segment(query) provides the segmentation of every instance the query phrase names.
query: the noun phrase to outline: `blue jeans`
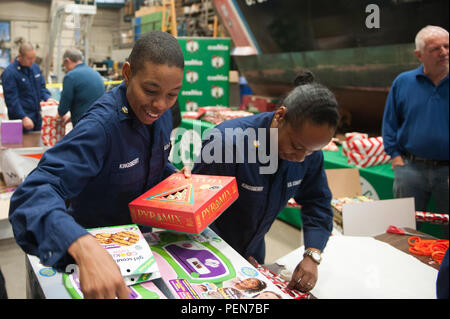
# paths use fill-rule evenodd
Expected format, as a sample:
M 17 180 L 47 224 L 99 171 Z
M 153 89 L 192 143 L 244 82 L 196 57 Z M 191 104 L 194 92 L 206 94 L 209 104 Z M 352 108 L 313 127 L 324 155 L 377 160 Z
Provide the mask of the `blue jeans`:
M 394 198 L 414 197 L 416 211 L 422 211 L 426 212 L 429 201 L 433 197 L 436 207 L 436 213 L 444 213 L 448 214 L 449 210 L 449 166 L 443 165 L 437 165 L 435 166 L 415 161 L 411 161 L 404 158 L 405 166 L 396 166 L 394 170 L 395 175 L 394 184 Z M 446 232 L 448 237 L 448 226 L 446 226 Z

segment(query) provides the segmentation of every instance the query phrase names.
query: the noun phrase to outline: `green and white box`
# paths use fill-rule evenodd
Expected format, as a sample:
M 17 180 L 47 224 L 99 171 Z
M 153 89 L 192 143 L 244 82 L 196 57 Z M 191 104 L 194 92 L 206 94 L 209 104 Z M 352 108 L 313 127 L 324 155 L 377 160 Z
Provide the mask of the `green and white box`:
M 179 37 L 178 40 L 183 52 L 185 60 L 185 69 L 184 74 L 183 87 L 179 94 L 178 99 L 181 111 L 197 111 L 198 107 L 211 106 L 222 106 L 229 107 L 229 81 L 230 59 L 230 48 L 231 42 L 230 38 Z

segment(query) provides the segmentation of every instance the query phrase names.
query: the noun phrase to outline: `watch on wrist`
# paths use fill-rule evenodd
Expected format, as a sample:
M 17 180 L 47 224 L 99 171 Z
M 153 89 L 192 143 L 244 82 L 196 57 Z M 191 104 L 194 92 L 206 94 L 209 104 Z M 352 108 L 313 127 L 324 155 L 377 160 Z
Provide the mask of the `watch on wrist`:
M 303 255 L 304 257 L 307 256 L 311 257 L 313 261 L 319 265 L 320 264 L 322 260 L 321 253 L 315 250 L 311 249 L 306 249 Z

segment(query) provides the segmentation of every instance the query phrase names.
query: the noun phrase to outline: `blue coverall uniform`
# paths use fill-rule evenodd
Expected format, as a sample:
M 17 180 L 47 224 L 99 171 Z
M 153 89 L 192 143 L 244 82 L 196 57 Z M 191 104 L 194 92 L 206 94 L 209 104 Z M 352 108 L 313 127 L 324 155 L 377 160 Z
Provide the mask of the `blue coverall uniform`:
M 16 58 L 5 70 L 1 75 L 5 101 L 8 111 L 8 116 L 9 120 L 22 119 L 27 116 L 33 121 L 34 125 L 33 131 L 41 131 L 42 122 L 40 102 L 48 100 L 52 96 L 45 86 L 45 80 L 38 65 L 34 64 L 30 67 L 21 66 Z
M 264 263 L 265 251 L 264 237 L 270 228 L 277 216 L 286 205 L 289 199 L 293 198 L 302 206 L 301 211 L 305 246 L 323 250 L 332 231 L 332 223 L 331 194 L 323 167 L 323 155 L 321 151 L 314 152 L 301 163 L 294 162 L 278 159 L 278 169 L 274 174 L 266 175 L 260 174 L 260 166 L 268 166 L 260 162 L 250 163 L 247 151 L 241 152 L 244 160 L 240 163 L 236 160 L 232 163 L 225 163 L 225 153 L 236 152 L 236 139 L 227 137 L 225 129 L 241 128 L 242 130 L 264 128 L 268 134 L 274 112 L 225 121 L 216 127 L 220 132 L 222 144 L 222 163 L 213 163 L 207 164 L 198 157 L 192 172 L 197 174 L 235 176 L 238 184 L 239 197 L 210 227 L 244 257 L 253 256 L 260 264 Z M 255 147 L 259 144 L 250 138 L 245 138 L 245 145 L 244 150 L 248 150 L 249 145 Z M 204 140 L 202 150 L 217 137 L 212 136 Z
M 151 125 L 145 125 L 139 121 L 128 104 L 126 97 L 126 85 L 122 83 L 99 99 L 82 118 L 75 128 L 53 147 L 45 152 L 38 166 L 15 191 L 11 199 L 9 218 L 12 225 L 16 241 L 27 253 L 39 256 L 42 263 L 57 269 L 62 269 L 74 260 L 67 254 L 68 247 L 78 238 L 87 233 L 85 228 L 129 224 L 131 220 L 127 204 L 176 170 L 168 161 L 170 149 L 170 135 L 172 127 L 172 118 L 170 109 Z

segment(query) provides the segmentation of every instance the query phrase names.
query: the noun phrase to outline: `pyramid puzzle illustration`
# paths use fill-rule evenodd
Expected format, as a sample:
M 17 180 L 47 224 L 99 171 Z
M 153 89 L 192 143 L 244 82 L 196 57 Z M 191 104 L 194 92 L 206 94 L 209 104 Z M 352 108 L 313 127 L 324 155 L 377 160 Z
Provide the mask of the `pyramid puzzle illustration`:
M 161 193 L 146 197 L 147 200 L 154 200 L 170 202 L 177 203 L 190 204 L 194 204 L 193 188 L 192 184 L 188 184 L 177 188 L 166 191 Z

